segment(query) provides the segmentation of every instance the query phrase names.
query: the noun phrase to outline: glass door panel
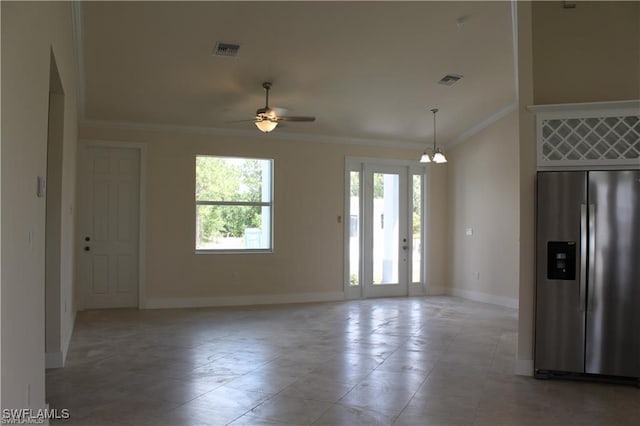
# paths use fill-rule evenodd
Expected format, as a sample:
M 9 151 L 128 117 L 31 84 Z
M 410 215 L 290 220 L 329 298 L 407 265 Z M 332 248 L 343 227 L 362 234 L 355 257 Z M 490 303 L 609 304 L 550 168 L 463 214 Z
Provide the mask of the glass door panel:
M 411 262 L 412 283 L 422 283 L 422 228 L 423 204 L 422 200 L 423 186 L 423 174 L 412 174 L 412 213 L 411 217 L 412 237 L 412 264 Z
M 365 209 L 363 219 L 364 240 L 362 258 L 364 270 L 362 291 L 365 297 L 403 296 L 408 294 L 408 268 L 407 257 L 409 253 L 409 246 L 407 242 L 409 237 L 407 214 L 408 210 L 407 199 L 408 190 L 407 185 L 408 168 L 400 166 L 370 165 L 366 164 L 364 168 L 363 181 L 363 193 Z
M 360 177 L 361 173 L 357 171 L 350 171 L 349 180 L 349 222 L 348 224 L 349 230 L 348 250 L 349 256 L 348 260 L 349 264 L 349 287 L 360 286 L 360 267 L 361 263 L 360 252 L 361 243 L 360 236 L 360 225 L 361 221 L 360 214 L 361 195 L 360 186 Z
M 400 178 L 399 174 L 379 173 L 373 173 L 373 276 L 373 285 L 379 285 L 398 284 L 399 256 L 399 182 Z

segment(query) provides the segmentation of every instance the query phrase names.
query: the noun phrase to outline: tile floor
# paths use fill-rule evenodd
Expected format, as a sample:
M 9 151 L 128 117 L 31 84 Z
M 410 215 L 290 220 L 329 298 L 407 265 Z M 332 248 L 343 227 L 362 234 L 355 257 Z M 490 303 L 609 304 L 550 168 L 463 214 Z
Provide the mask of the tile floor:
M 59 423 L 72 425 L 504 425 L 637 425 L 640 417 L 640 389 L 627 386 L 561 381 L 543 381 L 512 375 L 516 340 L 517 314 L 515 310 L 448 297 L 380 299 L 317 304 L 178 310 L 111 310 L 79 312 L 66 368 L 47 371 L 47 398 L 51 408 L 69 408 L 72 418 Z

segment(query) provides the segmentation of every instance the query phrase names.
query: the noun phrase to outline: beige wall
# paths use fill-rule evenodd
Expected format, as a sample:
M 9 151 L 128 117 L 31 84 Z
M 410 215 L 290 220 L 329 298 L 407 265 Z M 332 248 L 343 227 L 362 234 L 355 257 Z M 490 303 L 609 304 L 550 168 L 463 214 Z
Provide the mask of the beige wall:
M 67 303 L 67 313 L 62 315 L 60 329 L 62 334 L 69 336 L 73 323 L 72 293 L 73 267 L 72 255 L 74 220 L 72 211 L 75 197 L 75 178 L 77 122 L 76 95 L 76 64 L 73 51 L 71 5 L 67 3 L 53 3 L 1 2 L 2 34 L 2 207 L 2 365 L 2 408 L 44 408 L 45 311 L 44 307 L 45 199 L 36 197 L 36 176 L 46 176 L 46 167 L 50 62 L 51 52 L 55 55 L 65 96 L 61 206 L 61 288 L 63 303 Z
M 517 225 L 518 221 L 517 150 L 518 140 L 516 112 L 511 112 L 448 152 L 448 188 L 450 220 L 449 231 L 451 242 L 449 257 L 450 285 L 449 292 L 455 295 L 516 307 L 518 295 L 517 280 Z M 472 229 L 472 235 L 466 235 L 466 229 Z
M 602 1 L 578 2 L 575 9 L 564 9 L 561 2 L 548 2 L 542 1 L 533 3 L 532 13 L 533 29 L 534 104 L 547 104 L 626 100 L 640 98 L 640 2 L 634 1 L 614 2 Z
M 193 304 L 187 299 L 200 298 L 195 304 L 225 304 L 225 299 L 243 297 L 281 295 L 286 300 L 300 298 L 331 299 L 343 291 L 344 271 L 344 225 L 338 222 L 338 216 L 344 216 L 345 156 L 376 157 L 417 160 L 420 149 L 393 149 L 340 144 L 284 140 L 278 140 L 276 133 L 266 136 L 256 132 L 255 137 L 222 136 L 191 133 L 154 132 L 111 129 L 82 128 L 81 139 L 140 142 L 146 142 L 148 151 L 146 211 L 146 297 L 152 306 L 164 306 L 172 299 L 179 305 Z M 194 185 L 195 173 L 195 158 L 197 154 L 274 158 L 274 254 L 194 254 L 195 226 Z M 433 276 L 440 280 L 443 273 L 439 262 L 433 262 Z M 440 246 L 443 235 L 434 231 L 431 244 Z M 433 224 L 439 229 L 438 220 L 444 219 L 435 212 Z M 436 185 L 445 176 L 433 176 L 432 185 Z
M 447 172 L 448 164 L 435 164 L 431 163 L 428 167 L 427 201 L 428 200 L 426 220 L 427 224 L 427 256 L 428 294 L 434 295 L 446 293 L 449 280 L 448 262 L 449 232 L 449 214 L 447 200 L 447 182 L 448 176 Z

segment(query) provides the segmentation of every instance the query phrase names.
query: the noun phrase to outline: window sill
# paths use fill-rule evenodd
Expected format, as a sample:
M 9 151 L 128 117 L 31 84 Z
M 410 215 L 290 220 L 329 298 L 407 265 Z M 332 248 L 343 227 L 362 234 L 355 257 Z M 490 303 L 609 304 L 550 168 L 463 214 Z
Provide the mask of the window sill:
M 231 250 L 200 250 L 196 249 L 194 254 L 199 255 L 224 254 L 233 254 L 237 255 L 242 254 L 273 254 L 275 250 L 271 249 L 253 249 Z

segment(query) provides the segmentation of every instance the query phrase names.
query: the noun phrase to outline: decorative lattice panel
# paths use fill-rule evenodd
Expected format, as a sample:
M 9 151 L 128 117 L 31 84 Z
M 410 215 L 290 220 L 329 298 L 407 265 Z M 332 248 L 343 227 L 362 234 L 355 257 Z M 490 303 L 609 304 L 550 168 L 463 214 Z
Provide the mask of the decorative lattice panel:
M 612 116 L 610 117 L 588 118 L 563 118 L 545 119 L 541 121 L 542 141 L 541 160 L 546 163 L 559 162 L 583 163 L 587 162 L 592 163 L 596 162 L 615 163 L 621 161 L 625 162 L 636 160 L 640 161 L 640 116 Z

